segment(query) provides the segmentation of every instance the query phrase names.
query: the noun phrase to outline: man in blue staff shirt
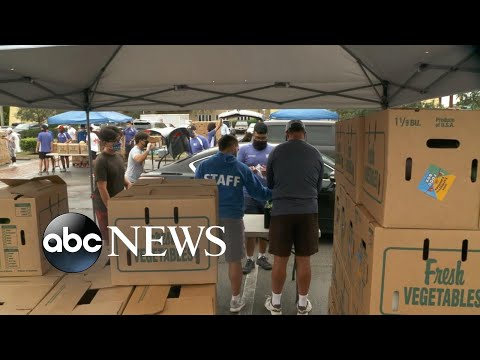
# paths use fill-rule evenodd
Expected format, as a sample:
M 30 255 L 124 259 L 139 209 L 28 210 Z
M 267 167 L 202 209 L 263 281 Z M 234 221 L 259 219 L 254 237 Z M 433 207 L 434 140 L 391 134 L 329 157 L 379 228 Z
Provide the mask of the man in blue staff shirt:
M 271 191 L 260 183 L 248 166 L 238 161 L 236 157 L 239 147 L 237 139 L 231 135 L 226 135 L 218 140 L 219 152 L 210 158 L 202 162 L 197 169 L 195 179 L 215 179 L 219 190 L 219 225 L 224 227 L 225 232 L 221 234 L 226 245 L 225 258 L 229 266 L 229 277 L 231 285 L 232 297 L 230 304 L 230 312 L 239 312 L 246 304 L 240 294 L 242 279 L 242 266 L 241 262 L 245 255 L 244 237 L 245 239 L 243 218 L 244 214 L 244 201 L 243 188 L 245 187 L 250 196 L 261 201 L 271 200 Z
M 267 186 L 266 175 L 266 167 L 269 154 L 273 151 L 274 147 L 267 143 L 267 139 L 268 127 L 262 122 L 258 122 L 254 128 L 253 139 L 252 143 L 247 144 L 240 149 L 238 155 L 238 160 L 247 165 L 262 184 L 263 186 Z M 246 191 L 244 192 L 245 200 L 245 214 L 264 214 L 265 203 L 254 199 Z M 256 238 L 247 238 L 246 245 L 247 260 L 243 270 L 243 274 L 249 274 L 255 267 L 255 262 L 253 257 L 255 248 Z M 272 266 L 265 255 L 267 247 L 267 240 L 258 237 L 259 246 L 259 250 L 256 262 L 259 266 L 265 270 L 271 270 Z
M 131 121 L 127 121 L 127 125 L 124 131 L 123 132 L 125 141 L 125 159 L 128 159 L 129 154 L 132 149 L 135 145 L 134 140 L 137 130 L 132 126 L 132 122 Z

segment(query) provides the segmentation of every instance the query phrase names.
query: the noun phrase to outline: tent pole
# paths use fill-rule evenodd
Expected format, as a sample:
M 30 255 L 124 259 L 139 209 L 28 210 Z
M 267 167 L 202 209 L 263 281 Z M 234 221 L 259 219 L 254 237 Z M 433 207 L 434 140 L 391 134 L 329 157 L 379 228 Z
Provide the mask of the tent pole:
M 95 206 L 93 196 L 94 192 L 93 171 L 93 166 L 90 142 L 91 142 L 90 121 L 90 106 L 89 101 L 88 90 L 85 90 L 85 99 L 86 109 L 85 107 L 87 125 L 88 147 L 89 168 L 90 178 L 91 195 L 92 205 L 93 217 L 93 221 L 96 221 Z

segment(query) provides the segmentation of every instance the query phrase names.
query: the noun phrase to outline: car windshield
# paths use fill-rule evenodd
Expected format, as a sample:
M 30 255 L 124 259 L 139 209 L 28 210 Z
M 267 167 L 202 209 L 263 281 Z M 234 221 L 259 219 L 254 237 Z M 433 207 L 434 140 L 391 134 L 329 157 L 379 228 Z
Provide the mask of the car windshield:
M 335 126 L 311 126 L 306 123 L 306 132 L 307 130 L 306 138 L 307 142 L 313 145 L 320 146 L 335 146 Z M 281 124 L 272 124 L 268 126 L 268 141 L 272 143 L 281 143 L 285 141 L 285 125 Z
M 16 126 L 15 129 L 16 130 L 20 130 L 29 129 L 29 124 L 20 124 Z

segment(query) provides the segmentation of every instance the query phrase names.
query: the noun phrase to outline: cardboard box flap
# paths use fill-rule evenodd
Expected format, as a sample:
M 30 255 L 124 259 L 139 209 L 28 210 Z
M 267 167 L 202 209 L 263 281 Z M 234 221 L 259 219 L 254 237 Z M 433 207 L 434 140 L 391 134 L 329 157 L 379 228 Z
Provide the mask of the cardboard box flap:
M 109 266 L 107 266 L 97 271 L 86 274 L 84 278 L 85 281 L 91 282 L 91 289 L 101 289 L 113 287 L 111 280 L 111 271 Z
M 165 306 L 170 289 L 170 286 L 137 286 L 132 296 L 123 313 L 125 315 L 152 315 L 163 311 Z
M 68 275 L 62 280 L 56 286 L 40 303 L 32 312 L 31 315 L 63 314 L 69 314 L 74 310 L 78 303 L 85 293 L 90 287 L 92 283 L 83 281 L 81 277 Z
M 209 186 L 205 187 L 187 186 L 189 187 L 181 186 L 157 187 L 149 186 L 141 187 L 134 189 L 133 187 L 116 195 L 112 200 L 130 198 L 137 198 L 142 199 L 147 198 L 151 199 L 162 198 L 181 198 L 186 197 L 190 198 L 195 197 L 211 197 L 215 196 L 217 189 Z
M 213 300 L 211 296 L 194 296 L 192 297 L 183 297 L 171 299 L 167 300 L 165 308 L 161 315 L 214 315 L 215 313 L 213 304 Z
M 32 310 L 48 293 L 52 288 L 54 284 L 44 283 L 18 283 L 12 282 L 10 283 L 4 283 L 0 284 L 0 305 L 0 311 L 5 308 L 20 310 Z
M 55 184 L 66 184 L 64 180 L 60 177 L 56 175 L 50 175 L 52 176 L 33 177 L 35 178 L 27 179 L 0 179 L 0 181 L 12 187 L 17 186 L 33 181 L 47 180 Z
M 119 315 L 123 302 L 121 301 L 112 301 L 100 303 L 80 305 L 73 310 L 71 314 L 74 315 Z
M 182 286 L 182 288 L 180 294 L 180 298 L 188 297 L 205 296 L 211 296 L 212 298 L 216 297 L 216 285 L 214 284 L 206 284 L 204 285 L 190 285 Z
M 167 186 L 216 186 L 216 181 L 209 179 L 166 179 L 162 177 L 156 178 L 149 178 L 141 179 L 135 183 L 132 188 L 136 188 L 144 186 L 157 186 L 161 185 L 162 187 Z
M 0 307 L 0 315 L 28 315 L 31 310 L 18 310 L 14 308 L 4 308 Z

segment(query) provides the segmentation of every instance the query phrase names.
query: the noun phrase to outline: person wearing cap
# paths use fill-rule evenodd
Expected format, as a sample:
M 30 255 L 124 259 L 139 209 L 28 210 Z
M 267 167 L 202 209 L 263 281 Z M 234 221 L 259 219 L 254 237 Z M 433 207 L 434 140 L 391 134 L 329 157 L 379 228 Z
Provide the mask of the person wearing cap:
M 86 142 L 87 135 L 86 126 L 85 124 L 81 124 L 80 126 L 80 130 L 77 133 L 77 139 L 79 143 L 83 141 L 84 142 Z
M 48 126 L 44 124 L 41 127 L 41 131 L 38 136 L 37 139 L 36 151 L 39 155 L 40 162 L 39 163 L 39 175 L 42 175 L 42 168 L 44 165 L 44 171 L 48 176 L 48 162 L 47 153 L 50 153 L 52 149 L 53 139 L 52 133 L 48 131 Z
M 17 166 L 16 159 L 16 153 L 19 148 L 19 140 L 18 135 L 15 133 L 11 127 L 7 128 L 7 134 L 6 138 L 8 145 L 9 156 L 10 156 L 12 163 L 8 166 L 12 167 L 16 167 Z
M 132 126 L 132 122 L 127 120 L 127 124 L 125 130 L 123 130 L 124 137 L 125 141 L 125 158 L 127 159 L 129 158 L 129 154 L 132 149 L 135 145 L 134 141 L 135 139 L 135 135 L 137 134 L 137 130 Z
M 241 147 L 238 154 L 238 160 L 247 165 L 255 175 L 262 185 L 267 186 L 267 182 L 265 177 L 266 173 L 266 167 L 269 154 L 273 151 L 274 147 L 267 143 L 268 137 L 268 127 L 262 123 L 257 123 L 254 128 L 253 137 L 253 142 Z M 260 266 L 263 270 L 271 270 L 272 266 L 269 262 L 266 256 L 267 240 L 258 237 L 259 249 L 256 263 L 254 259 L 255 244 L 258 238 L 251 237 L 246 239 L 246 249 L 247 259 L 243 270 L 243 274 L 249 274 L 255 267 L 255 263 Z M 245 214 L 264 214 L 265 208 L 265 202 L 256 200 L 249 196 L 248 192 L 244 190 L 244 210 Z
M 99 227 L 104 243 L 108 245 L 108 203 L 110 199 L 126 188 L 128 188 L 132 185 L 125 176 L 125 168 L 123 158 L 119 152 L 117 145 L 123 134 L 116 126 L 105 126 L 100 131 L 99 138 L 103 145 L 103 150 L 98 156 L 96 160 L 94 170 L 96 187 L 93 195 L 92 195 L 96 217 L 97 217 Z
M 65 130 L 64 126 L 59 126 L 58 129 L 58 143 L 70 143 L 72 140 L 70 135 Z M 60 170 L 60 172 L 66 172 L 69 167 L 69 157 L 68 155 L 66 156 L 60 156 L 60 158 L 62 165 L 63 169 Z
M 136 133 L 134 138 L 136 146 L 129 152 L 127 168 L 125 176 L 129 182 L 134 183 L 139 179 L 141 175 L 144 171 L 144 163 L 150 152 L 155 147 L 153 143 L 148 143 L 149 135 L 146 133 L 141 131 Z
M 189 140 L 191 151 L 191 155 L 193 155 L 209 148 L 209 145 L 207 140 L 204 136 L 198 135 L 196 133 L 196 128 L 193 124 L 189 129 L 191 139 Z
M 242 260 L 245 256 L 244 233 L 243 211 L 244 203 L 243 187 L 245 187 L 252 197 L 261 201 L 268 201 L 271 197 L 271 191 L 262 185 L 249 168 L 236 158 L 239 146 L 236 137 L 231 135 L 224 135 L 218 142 L 219 150 L 215 155 L 204 161 L 198 167 L 195 174 L 195 179 L 213 179 L 217 183 L 218 189 L 219 225 L 224 227 L 224 233 L 219 233 L 226 245 L 225 258 L 229 268 L 229 276 L 232 295 L 230 303 L 230 312 L 240 312 L 246 303 L 240 294 L 242 282 Z
M 272 295 L 267 297 L 265 306 L 273 316 L 282 314 L 281 305 L 281 297 L 286 277 L 286 269 L 292 247 L 294 247 L 297 273 L 297 283 L 299 298 L 297 305 L 297 315 L 307 315 L 312 309 L 312 304 L 308 298 L 311 276 L 310 256 L 318 252 L 318 198 L 322 185 L 324 167 L 322 157 L 319 151 L 305 141 L 306 129 L 302 121 L 298 120 L 292 120 L 287 123 L 286 130 L 287 141 L 276 146 L 269 156 L 267 163 L 267 185 L 272 191 L 272 202 L 271 217 L 269 229 L 269 252 L 275 257 L 272 272 Z
M 221 124 L 221 134 L 222 136 L 227 135 L 231 134 L 230 133 L 230 130 L 227 125 L 223 123 L 223 118 L 218 119 L 220 120 Z

